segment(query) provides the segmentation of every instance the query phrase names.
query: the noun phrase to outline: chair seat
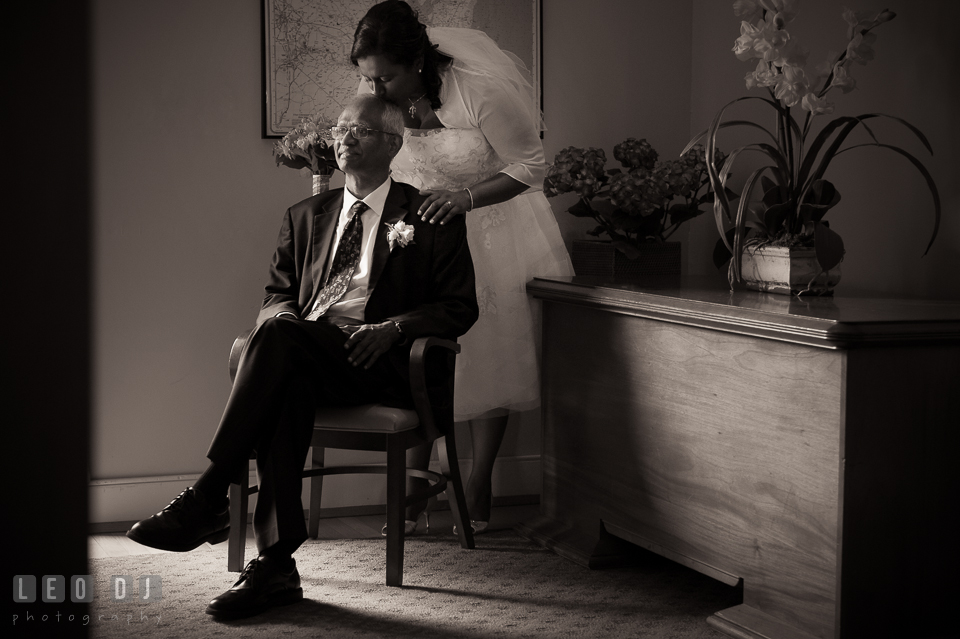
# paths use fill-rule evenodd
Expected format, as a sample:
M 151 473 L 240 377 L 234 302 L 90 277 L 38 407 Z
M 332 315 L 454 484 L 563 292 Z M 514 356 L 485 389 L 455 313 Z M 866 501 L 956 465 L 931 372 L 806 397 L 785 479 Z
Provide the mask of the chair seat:
M 366 405 L 319 409 L 316 414 L 315 429 L 378 433 L 394 433 L 415 429 L 421 422 L 415 410 L 398 408 L 375 404 Z

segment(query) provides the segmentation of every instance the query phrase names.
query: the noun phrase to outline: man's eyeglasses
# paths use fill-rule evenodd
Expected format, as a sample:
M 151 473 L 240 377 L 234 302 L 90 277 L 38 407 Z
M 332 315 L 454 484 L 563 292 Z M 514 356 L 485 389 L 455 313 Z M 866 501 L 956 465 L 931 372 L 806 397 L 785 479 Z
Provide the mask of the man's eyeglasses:
M 340 140 L 345 137 L 348 131 L 349 131 L 354 138 L 358 140 L 366 138 L 370 132 L 379 132 L 394 135 L 393 133 L 374 129 L 361 125 L 352 125 L 348 127 L 342 126 L 334 126 L 330 128 L 330 133 L 334 140 Z

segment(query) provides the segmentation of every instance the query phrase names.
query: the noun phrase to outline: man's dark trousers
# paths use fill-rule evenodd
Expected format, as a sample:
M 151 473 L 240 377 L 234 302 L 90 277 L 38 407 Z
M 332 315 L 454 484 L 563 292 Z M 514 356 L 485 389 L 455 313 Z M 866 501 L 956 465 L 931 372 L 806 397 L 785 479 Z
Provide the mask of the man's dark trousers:
M 258 550 L 262 552 L 280 541 L 291 552 L 308 538 L 301 501 L 302 473 L 311 439 L 317 406 L 354 405 L 387 401 L 410 396 L 405 381 L 383 355 L 367 370 L 349 363 L 344 345 L 349 335 L 329 320 L 308 321 L 282 316 L 265 320 L 251 334 L 242 353 L 235 381 L 222 418 L 207 455 L 214 463 L 242 469 L 254 450 L 256 454 L 259 487 L 254 522 Z

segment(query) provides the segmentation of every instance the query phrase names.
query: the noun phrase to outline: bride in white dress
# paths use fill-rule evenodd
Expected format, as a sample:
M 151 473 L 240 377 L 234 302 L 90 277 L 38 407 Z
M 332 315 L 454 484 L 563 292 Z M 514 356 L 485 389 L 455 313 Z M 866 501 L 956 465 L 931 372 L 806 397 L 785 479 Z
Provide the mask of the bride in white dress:
M 470 422 L 473 447 L 473 467 L 466 489 L 467 506 L 476 532 L 486 529 L 491 507 L 491 475 L 510 412 L 535 408 L 539 402 L 539 308 L 526 296 L 525 285 L 533 276 L 572 275 L 573 270 L 550 205 L 541 191 L 545 169 L 540 120 L 527 70 L 516 57 L 503 51 L 483 32 L 469 29 L 425 28 L 405 1 L 389 0 L 373 6 L 357 27 L 351 58 L 363 76 L 359 92 L 373 92 L 400 105 L 407 112 L 404 145 L 392 165 L 392 177 L 431 192 L 421 209 L 423 218 L 439 224 L 455 215 L 466 215 L 468 239 L 475 266 L 480 319 L 459 342 L 463 349 L 456 361 L 455 420 Z M 413 467 L 427 467 L 430 449 L 416 451 L 407 462 Z M 408 511 L 407 534 L 414 532 L 421 505 Z

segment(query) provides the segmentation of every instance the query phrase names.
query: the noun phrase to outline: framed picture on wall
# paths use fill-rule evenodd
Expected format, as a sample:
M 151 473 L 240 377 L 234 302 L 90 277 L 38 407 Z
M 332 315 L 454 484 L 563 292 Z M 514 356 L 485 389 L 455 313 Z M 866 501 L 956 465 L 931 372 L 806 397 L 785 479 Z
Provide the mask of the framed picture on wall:
M 320 114 L 335 121 L 345 104 L 356 94 L 361 75 L 348 59 L 357 23 L 376 0 L 262 0 L 263 134 L 264 138 L 282 137 L 305 117 Z M 467 27 L 484 31 L 503 49 L 515 53 L 531 71 L 537 109 L 541 107 L 540 32 L 540 0 L 407 0 L 427 26 Z

